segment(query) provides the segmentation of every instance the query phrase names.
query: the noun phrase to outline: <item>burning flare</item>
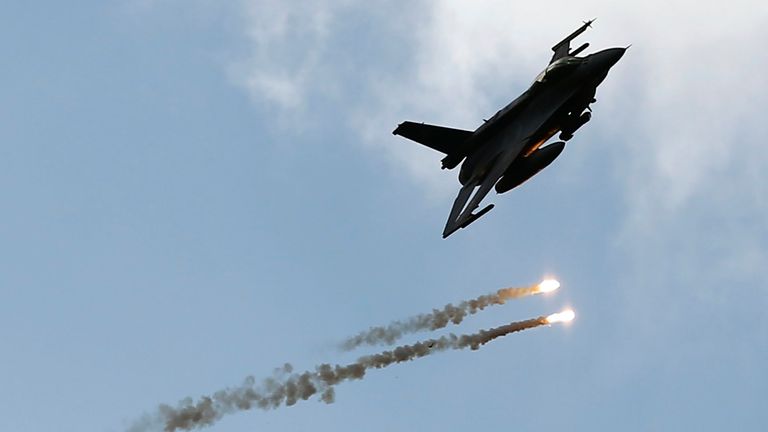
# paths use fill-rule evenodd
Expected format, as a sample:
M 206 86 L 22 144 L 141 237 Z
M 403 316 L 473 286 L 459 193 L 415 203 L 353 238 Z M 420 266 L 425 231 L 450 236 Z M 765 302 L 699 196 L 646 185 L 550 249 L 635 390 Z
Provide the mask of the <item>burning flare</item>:
M 537 285 L 537 292 L 541 293 L 545 293 L 554 291 L 560 288 L 560 282 L 555 279 L 545 279 Z
M 573 310 L 568 309 L 561 312 L 552 314 L 546 317 L 545 319 L 548 324 L 551 324 L 561 322 L 570 322 L 575 318 L 575 314 Z
M 500 289 L 493 293 L 482 295 L 473 299 L 463 301 L 456 304 L 448 304 L 441 309 L 434 309 L 430 312 L 421 314 L 402 320 L 395 321 L 387 325 L 372 327 L 353 336 L 348 338 L 339 345 L 340 350 L 349 351 L 363 345 L 387 345 L 392 344 L 406 334 L 424 331 L 440 329 L 452 324 L 458 326 L 468 315 L 473 315 L 491 306 L 502 305 L 511 300 L 554 291 L 560 287 L 560 283 L 554 279 L 544 279 L 540 283 L 522 287 L 513 287 Z

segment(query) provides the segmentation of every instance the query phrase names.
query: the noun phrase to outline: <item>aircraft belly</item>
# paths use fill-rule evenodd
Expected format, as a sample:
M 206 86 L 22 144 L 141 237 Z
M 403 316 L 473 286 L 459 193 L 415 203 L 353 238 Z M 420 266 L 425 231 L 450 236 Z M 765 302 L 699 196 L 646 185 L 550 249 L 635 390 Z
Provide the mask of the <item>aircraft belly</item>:
M 505 120 L 506 124 L 493 133 L 480 145 L 478 150 L 467 157 L 462 166 L 459 178 L 461 184 L 465 184 L 472 179 L 482 178 L 498 156 L 510 150 L 520 152 L 522 151 L 526 140 L 542 128 L 555 114 L 581 87 L 571 84 L 548 88 L 534 97 L 526 94 L 528 102 L 516 115 Z
M 555 88 L 533 100 L 528 106 L 486 138 L 478 150 L 466 159 L 460 171 L 459 180 L 463 187 L 455 202 L 445 233 L 450 233 L 456 223 L 460 225 L 473 217 L 472 213 L 509 167 L 523 152 L 541 130 L 574 93 L 576 89 L 564 88 Z M 476 187 L 480 188 L 473 194 L 472 192 Z M 464 206 L 468 199 L 468 204 Z
M 515 122 L 508 125 L 496 133 L 489 137 L 480 150 L 471 155 L 467 158 L 462 166 L 459 179 L 462 184 L 466 184 L 469 180 L 479 181 L 484 177 L 494 164 L 495 160 L 502 154 L 511 150 L 513 146 L 522 148 L 522 139 L 524 135 L 519 123 Z

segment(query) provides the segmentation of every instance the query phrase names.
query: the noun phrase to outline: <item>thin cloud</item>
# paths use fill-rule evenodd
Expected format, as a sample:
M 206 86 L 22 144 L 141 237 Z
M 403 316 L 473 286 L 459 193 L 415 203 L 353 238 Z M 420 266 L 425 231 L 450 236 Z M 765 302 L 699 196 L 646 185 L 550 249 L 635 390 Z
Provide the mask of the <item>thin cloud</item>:
M 402 13 L 420 16 L 400 50 L 410 62 L 400 70 L 384 75 L 358 75 L 352 105 L 335 107 L 350 130 L 378 157 L 388 157 L 394 170 L 412 177 L 428 198 L 443 202 L 455 193 L 455 172 L 442 172 L 438 169 L 440 155 L 389 135 L 396 123 L 408 119 L 471 129 L 522 91 L 549 58 L 549 47 L 583 19 L 598 17 L 595 27 L 583 37 L 595 48 L 634 45 L 598 91 L 595 120 L 588 126 L 591 135 L 612 143 L 587 145 L 582 152 L 610 151 L 616 171 L 609 179 L 620 184 L 624 219 L 617 236 L 620 246 L 651 267 L 659 256 L 648 251 L 667 246 L 671 240 L 684 241 L 682 229 L 695 212 L 745 219 L 747 223 L 720 242 L 739 244 L 739 248 L 724 247 L 727 262 L 749 261 L 766 249 L 754 232 L 765 234 L 765 227 L 748 215 L 768 216 L 768 204 L 764 198 L 768 175 L 763 168 L 768 162 L 768 148 L 763 144 L 761 107 L 768 101 L 763 75 L 766 66 L 755 42 L 768 38 L 768 4 L 739 0 L 726 7 L 685 0 L 659 8 L 648 2 L 629 4 L 602 1 L 511 4 L 505 1 L 491 0 L 478 5 L 455 2 L 421 3 Z M 336 34 L 348 3 L 325 1 L 289 7 L 277 2 L 246 2 L 253 50 L 243 81 L 252 96 L 284 109 L 300 111 L 307 94 L 315 87 L 334 86 L 331 61 L 322 57 L 328 43 L 352 36 Z M 322 70 L 326 79 L 312 80 Z M 285 52 L 302 54 L 293 58 Z

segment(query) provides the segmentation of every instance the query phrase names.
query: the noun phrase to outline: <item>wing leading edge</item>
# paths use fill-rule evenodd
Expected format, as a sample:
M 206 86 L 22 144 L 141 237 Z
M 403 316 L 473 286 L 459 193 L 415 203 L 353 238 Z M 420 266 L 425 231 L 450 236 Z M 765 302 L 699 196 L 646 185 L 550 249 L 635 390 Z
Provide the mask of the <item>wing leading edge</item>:
M 393 134 L 402 136 L 438 151 L 448 155 L 460 153 L 464 150 L 464 144 L 474 132 L 470 131 L 407 121 L 400 124 L 393 132 Z

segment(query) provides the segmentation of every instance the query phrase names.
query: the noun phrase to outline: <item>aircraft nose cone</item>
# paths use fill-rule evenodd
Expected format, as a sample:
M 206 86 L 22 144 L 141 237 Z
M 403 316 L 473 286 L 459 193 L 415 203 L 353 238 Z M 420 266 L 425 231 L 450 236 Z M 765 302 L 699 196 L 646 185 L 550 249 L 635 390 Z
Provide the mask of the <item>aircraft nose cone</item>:
M 596 84 L 599 84 L 607 75 L 612 66 L 613 66 L 619 61 L 626 51 L 627 48 L 612 48 L 603 50 L 593 54 L 588 57 L 588 64 L 585 70 L 587 76 L 595 80 Z
M 611 66 L 618 62 L 624 54 L 626 52 L 626 48 L 613 48 L 605 50 L 607 60 L 609 61 Z
M 602 51 L 596 55 L 600 56 L 599 57 L 599 62 L 607 69 L 611 67 L 619 61 L 626 51 L 626 48 L 611 48 Z

